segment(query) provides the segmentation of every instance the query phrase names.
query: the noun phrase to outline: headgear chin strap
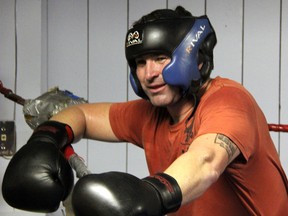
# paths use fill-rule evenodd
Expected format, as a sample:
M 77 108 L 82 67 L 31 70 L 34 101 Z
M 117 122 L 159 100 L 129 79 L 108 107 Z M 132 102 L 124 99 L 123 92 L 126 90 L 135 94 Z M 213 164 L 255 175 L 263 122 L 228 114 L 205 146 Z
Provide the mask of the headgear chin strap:
M 168 18 L 151 21 L 140 25 L 136 25 L 128 31 L 126 45 L 126 57 L 131 70 L 130 77 L 130 81 L 133 89 L 137 95 L 143 98 L 147 98 L 141 86 L 136 74 L 136 67 L 135 58 L 147 54 L 165 54 L 171 57 L 171 61 L 163 70 L 162 75 L 165 82 L 170 85 L 180 87 L 182 91 L 182 95 L 184 95 L 188 92 L 196 93 L 201 85 L 210 75 L 211 71 L 213 68 L 213 49 L 216 43 L 216 36 L 207 16 L 197 17 L 198 18 L 192 17 L 176 18 L 170 19 Z M 203 66 L 199 71 L 199 55 L 202 55 Z

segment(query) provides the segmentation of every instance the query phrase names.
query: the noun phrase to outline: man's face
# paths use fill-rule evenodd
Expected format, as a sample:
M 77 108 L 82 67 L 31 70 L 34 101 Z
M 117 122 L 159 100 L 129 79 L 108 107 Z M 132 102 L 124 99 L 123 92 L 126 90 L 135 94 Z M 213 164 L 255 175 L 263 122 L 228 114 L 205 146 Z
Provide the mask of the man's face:
M 151 103 L 156 106 L 168 106 L 173 104 L 179 100 L 181 96 L 179 87 L 174 87 L 167 84 L 165 82 L 162 75 L 163 68 L 168 64 L 169 64 L 172 59 L 165 55 L 146 55 L 135 59 L 137 67 L 136 72 L 138 78 L 144 91 L 150 100 Z

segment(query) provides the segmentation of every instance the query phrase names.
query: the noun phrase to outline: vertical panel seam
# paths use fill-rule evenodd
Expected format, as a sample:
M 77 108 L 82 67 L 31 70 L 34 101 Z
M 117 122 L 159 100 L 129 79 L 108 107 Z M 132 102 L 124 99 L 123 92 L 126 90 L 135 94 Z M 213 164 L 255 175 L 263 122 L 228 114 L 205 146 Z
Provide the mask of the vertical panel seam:
M 18 66 L 18 46 L 17 29 L 17 0 L 14 0 L 14 41 L 15 45 L 14 52 L 14 76 L 15 74 L 14 81 L 14 92 L 17 93 L 17 84 Z M 15 122 L 16 118 L 16 103 L 14 103 L 13 112 L 13 119 Z
M 128 101 L 129 93 L 129 81 L 128 83 L 129 77 L 129 68 L 127 62 L 126 64 L 126 78 L 127 76 L 126 81 L 126 101 Z M 126 159 L 125 164 L 125 171 L 128 172 L 128 152 L 129 154 L 128 147 L 128 143 L 126 143 L 126 149 L 125 147 L 126 153 L 125 151 L 126 156 L 125 161 Z M 129 0 L 127 0 L 127 18 L 126 23 L 127 21 L 126 29 L 128 32 L 129 26 Z
M 86 37 L 87 43 L 87 54 L 86 52 L 87 58 L 87 75 L 86 79 L 87 89 L 86 95 L 87 93 L 87 99 L 89 102 L 89 88 L 90 84 L 89 82 L 90 64 L 90 48 L 89 50 L 90 40 L 89 42 L 90 38 L 90 22 L 89 15 L 90 17 L 89 8 L 89 0 L 87 0 L 87 4 L 86 2 L 87 8 L 87 18 L 86 16 L 87 22 L 87 39 Z M 89 167 L 89 149 L 89 142 L 87 139 L 86 144 L 86 155 L 87 167 Z
M 282 72 L 282 68 L 281 70 L 282 62 L 282 45 L 281 47 L 282 41 L 282 14 L 283 16 L 282 3 L 283 3 L 282 0 L 280 0 L 279 11 L 280 15 L 279 16 L 279 82 L 278 80 L 279 84 L 278 91 L 279 92 L 278 99 L 278 123 L 281 123 L 281 101 L 282 103 L 281 96 L 282 96 L 281 92 L 282 82 L 281 84 Z M 279 156 L 281 152 L 281 141 L 280 139 L 281 135 L 279 131 L 278 136 L 278 152 Z
M 244 51 L 245 47 L 244 47 L 245 31 L 245 0 L 243 0 L 242 3 L 242 44 L 241 48 L 242 49 L 241 66 L 241 84 L 244 85 Z
M 89 11 L 89 0 L 87 0 L 87 28 L 86 26 L 87 30 L 87 39 L 86 37 L 87 41 L 87 76 L 86 80 L 87 84 L 87 97 L 89 100 L 89 87 L 90 85 L 89 80 L 90 64 L 90 57 L 89 53 L 90 51 L 89 47 L 90 43 L 90 25 L 89 27 L 90 23 L 89 16 L 90 16 Z
M 47 33 L 46 38 L 46 88 L 48 88 L 49 84 L 48 79 L 49 81 L 48 77 L 49 71 L 49 7 L 48 0 L 45 1 L 46 5 L 46 35 Z

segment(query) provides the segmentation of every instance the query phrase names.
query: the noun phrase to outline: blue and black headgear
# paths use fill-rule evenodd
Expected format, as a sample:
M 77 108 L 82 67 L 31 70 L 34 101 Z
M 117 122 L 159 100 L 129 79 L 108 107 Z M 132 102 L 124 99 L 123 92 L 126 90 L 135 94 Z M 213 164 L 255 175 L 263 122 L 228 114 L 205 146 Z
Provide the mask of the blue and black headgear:
M 126 58 L 130 68 L 130 81 L 133 89 L 137 95 L 143 98 L 147 98 L 141 86 L 136 74 L 136 66 L 135 59 L 146 54 L 164 54 L 171 57 L 171 61 L 163 70 L 162 75 L 165 82 L 172 86 L 177 86 L 181 88 L 183 96 L 189 93 L 197 93 L 200 87 L 210 76 L 213 66 L 213 49 L 216 44 L 216 35 L 207 16 L 195 17 L 191 16 L 183 16 L 175 15 L 175 11 L 167 9 L 154 11 L 158 14 L 158 17 L 153 19 L 146 19 L 142 17 L 141 22 L 137 22 L 133 27 L 129 29 L 126 36 L 125 49 Z M 198 67 L 200 63 L 204 63 L 200 71 Z

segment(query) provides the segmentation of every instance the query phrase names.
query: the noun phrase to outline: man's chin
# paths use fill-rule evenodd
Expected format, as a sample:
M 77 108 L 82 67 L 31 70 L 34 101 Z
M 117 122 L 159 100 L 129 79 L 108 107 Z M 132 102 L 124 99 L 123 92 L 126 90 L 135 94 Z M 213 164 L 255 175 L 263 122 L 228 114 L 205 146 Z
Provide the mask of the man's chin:
M 151 96 L 153 97 L 149 97 L 149 99 L 152 104 L 153 105 L 159 107 L 165 107 L 171 105 L 173 102 L 173 100 L 169 100 L 169 99 L 162 96 L 163 97 L 159 96 Z

